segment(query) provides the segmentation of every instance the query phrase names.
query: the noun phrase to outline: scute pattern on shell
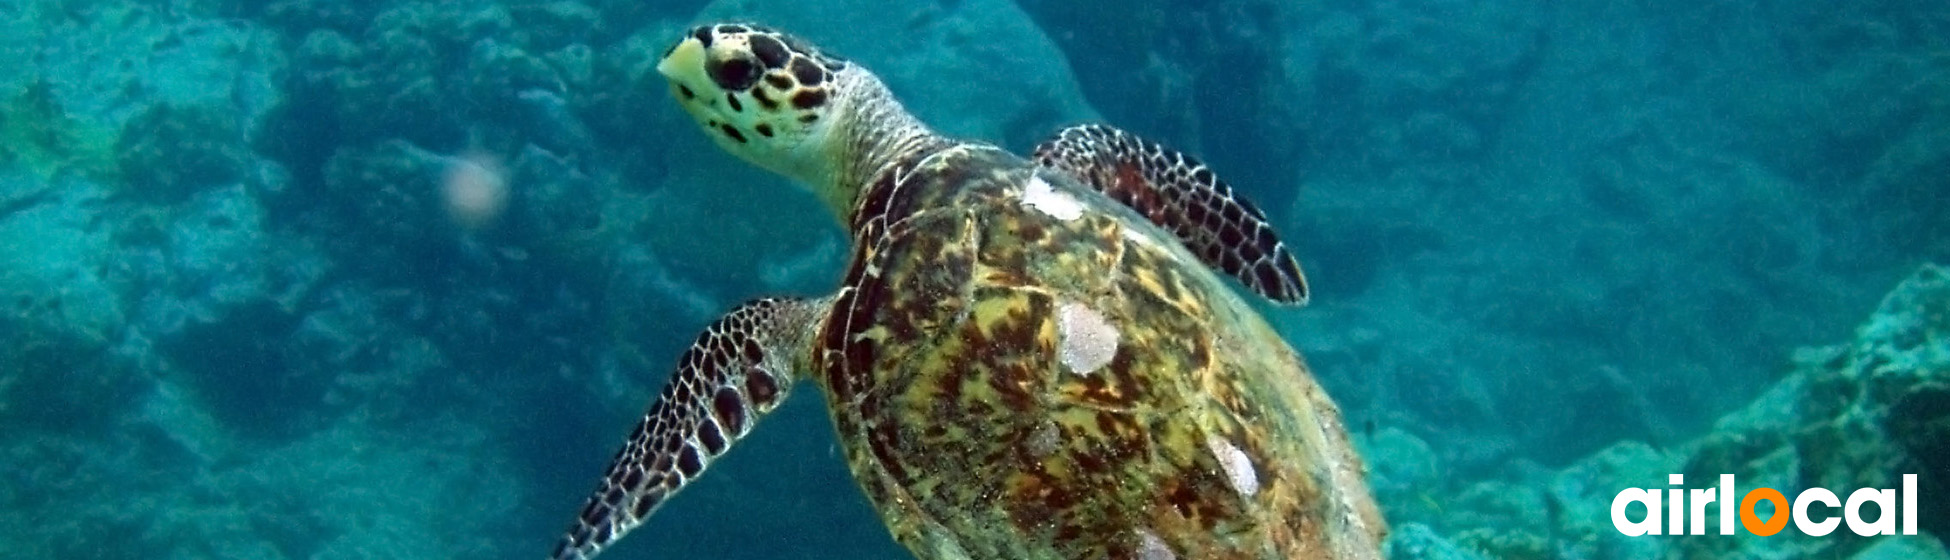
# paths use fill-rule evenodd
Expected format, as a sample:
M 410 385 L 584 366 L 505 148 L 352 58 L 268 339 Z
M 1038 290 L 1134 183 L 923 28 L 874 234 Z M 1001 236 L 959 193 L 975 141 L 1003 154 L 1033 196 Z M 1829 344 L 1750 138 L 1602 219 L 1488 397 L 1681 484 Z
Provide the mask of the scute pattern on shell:
M 953 549 L 975 558 L 1128 558 L 1169 554 L 1201 559 L 1372 558 L 1382 526 L 1335 410 L 1292 350 L 1215 274 L 1179 244 L 1143 240 L 1169 236 L 1132 211 L 1059 175 L 1044 178 L 1083 204 L 1083 214 L 1067 221 L 1025 205 L 1022 192 L 1038 169 L 1020 158 L 986 146 L 960 145 L 894 166 L 866 189 L 862 206 L 882 209 L 854 216 L 859 252 L 821 335 L 818 379 L 828 386 L 833 417 L 855 474 L 897 538 L 918 554 Z M 1104 366 L 1084 376 L 1060 365 L 1059 306 L 1066 301 L 1087 305 L 1118 331 L 1119 348 Z M 1213 440 L 1225 441 L 1256 469 L 1253 492 L 1241 492 L 1237 469 L 1211 451 Z

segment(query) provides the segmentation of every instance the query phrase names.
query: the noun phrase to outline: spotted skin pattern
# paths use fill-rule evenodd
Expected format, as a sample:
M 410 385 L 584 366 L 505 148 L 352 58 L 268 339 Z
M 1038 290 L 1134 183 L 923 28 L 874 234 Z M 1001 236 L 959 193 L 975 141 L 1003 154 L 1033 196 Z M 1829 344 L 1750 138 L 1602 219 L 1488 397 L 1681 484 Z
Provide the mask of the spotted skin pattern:
M 923 560 L 1014 560 L 1123 558 L 1376 560 L 1385 528 L 1337 410 L 1296 353 L 1208 263 L 1280 302 L 1305 300 L 1305 281 L 1258 211 L 1189 158 L 1107 127 L 1070 129 L 1031 161 L 993 147 L 941 138 L 905 111 L 875 76 L 782 33 L 742 23 L 697 27 L 668 52 L 658 66 L 682 106 L 722 148 L 801 182 L 829 204 L 850 232 L 855 250 L 838 291 L 818 300 L 760 300 L 735 310 L 699 337 L 558 546 L 555 560 L 587 559 L 643 520 L 723 453 L 802 378 L 821 385 L 848 466 L 896 539 Z M 788 71 L 790 83 L 770 81 L 803 59 L 828 71 L 816 80 Z M 760 101 L 817 90 L 825 96 L 804 108 Z
M 1308 285 L 1296 258 L 1284 245 L 1262 212 L 1251 202 L 1237 195 L 1197 159 L 1115 128 L 1094 124 L 1069 127 L 1036 148 L 1032 157 L 1039 165 L 1069 173 L 1089 186 L 1134 209 L 1154 223 L 1169 230 L 1208 265 L 1226 272 L 1260 295 L 1281 303 L 1304 304 L 1309 297 Z
M 647 411 L 612 462 L 599 487 L 587 499 L 573 527 L 561 540 L 551 559 L 589 559 L 623 533 L 640 524 L 668 498 L 698 476 L 787 396 L 795 378 L 792 373 L 803 366 L 803 355 L 791 351 L 804 345 L 804 332 L 812 328 L 828 305 L 823 301 L 760 299 L 747 303 L 716 321 L 684 352 L 669 383 Z
M 745 157 L 752 144 L 799 133 L 820 119 L 836 84 L 836 74 L 847 69 L 847 61 L 822 53 L 794 37 L 761 26 L 742 24 L 724 24 L 697 27 L 686 35 L 711 52 L 735 52 L 743 55 L 703 59 L 704 73 L 710 80 L 711 90 L 674 83 L 673 94 L 682 103 L 699 105 L 719 115 L 699 121 L 721 147 Z

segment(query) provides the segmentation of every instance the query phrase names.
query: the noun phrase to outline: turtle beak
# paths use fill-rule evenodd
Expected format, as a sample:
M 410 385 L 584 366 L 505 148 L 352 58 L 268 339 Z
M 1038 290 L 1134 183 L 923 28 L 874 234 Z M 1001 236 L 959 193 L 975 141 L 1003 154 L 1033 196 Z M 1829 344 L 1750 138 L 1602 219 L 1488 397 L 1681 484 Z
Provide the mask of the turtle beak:
M 698 75 L 705 69 L 706 49 L 701 41 L 693 37 L 687 37 L 668 51 L 657 66 L 657 71 L 671 81 L 680 82 Z

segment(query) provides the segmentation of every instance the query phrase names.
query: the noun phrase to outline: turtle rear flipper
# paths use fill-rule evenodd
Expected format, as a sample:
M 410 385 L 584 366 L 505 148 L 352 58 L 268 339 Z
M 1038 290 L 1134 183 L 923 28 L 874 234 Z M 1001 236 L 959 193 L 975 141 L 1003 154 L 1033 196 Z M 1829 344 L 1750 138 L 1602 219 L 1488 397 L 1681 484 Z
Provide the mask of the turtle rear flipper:
M 747 303 L 717 320 L 684 352 L 673 375 L 610 464 L 606 474 L 552 554 L 552 560 L 587 559 L 639 524 L 750 431 L 759 418 L 775 409 L 786 396 L 802 363 L 807 337 L 827 311 L 826 301 L 759 299 Z
M 1173 233 L 1207 265 L 1233 276 L 1255 292 L 1280 303 L 1305 304 L 1309 295 L 1307 283 L 1297 260 L 1283 244 L 1262 212 L 1237 194 L 1195 158 L 1109 126 L 1090 124 L 1069 127 L 1037 147 L 1032 157 L 1039 165 L 1066 173 L 1140 213 L 1155 224 Z

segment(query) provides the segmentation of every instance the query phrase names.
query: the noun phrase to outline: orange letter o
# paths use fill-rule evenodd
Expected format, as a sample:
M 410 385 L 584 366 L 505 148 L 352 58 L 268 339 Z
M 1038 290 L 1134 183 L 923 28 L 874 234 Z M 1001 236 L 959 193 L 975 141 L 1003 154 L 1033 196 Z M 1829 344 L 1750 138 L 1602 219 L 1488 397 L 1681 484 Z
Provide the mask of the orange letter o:
M 1762 487 L 1749 492 L 1743 497 L 1739 510 L 1742 525 L 1749 531 L 1758 536 L 1770 536 L 1777 533 L 1786 526 L 1789 515 L 1789 505 L 1784 495 L 1780 492 L 1770 488 Z M 1765 524 L 1759 521 L 1755 512 L 1754 506 L 1761 498 L 1774 502 L 1776 508 L 1773 515 Z

